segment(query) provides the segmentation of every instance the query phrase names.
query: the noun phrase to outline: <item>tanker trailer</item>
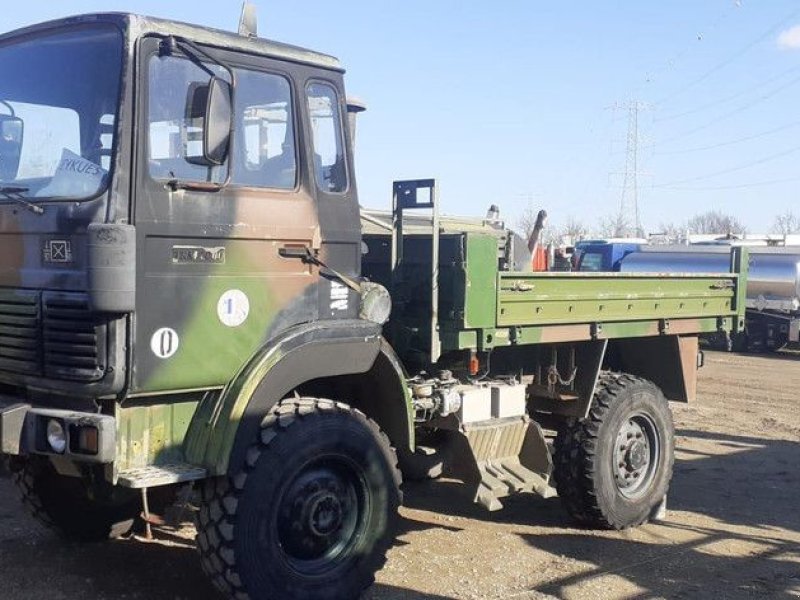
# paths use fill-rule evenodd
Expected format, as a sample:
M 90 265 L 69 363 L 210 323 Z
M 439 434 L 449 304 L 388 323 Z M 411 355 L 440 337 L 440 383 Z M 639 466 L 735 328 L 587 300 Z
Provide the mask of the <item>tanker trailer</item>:
M 800 336 L 800 247 L 784 248 L 753 247 L 749 249 L 750 265 L 746 304 L 747 308 L 745 332 L 731 339 L 726 336 L 725 341 L 728 349 L 755 351 L 776 351 L 790 344 L 798 343 Z M 730 271 L 730 246 L 719 246 L 644 246 L 637 252 L 628 255 L 620 262 L 620 272 L 699 273 Z

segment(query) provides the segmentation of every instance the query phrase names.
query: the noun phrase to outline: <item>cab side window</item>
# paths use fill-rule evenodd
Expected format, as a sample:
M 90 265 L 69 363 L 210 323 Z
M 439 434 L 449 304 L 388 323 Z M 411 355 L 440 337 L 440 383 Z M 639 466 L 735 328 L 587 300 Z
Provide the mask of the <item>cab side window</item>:
M 273 74 L 243 70 L 236 70 L 236 81 L 235 106 L 238 132 L 234 157 L 232 182 L 241 185 L 283 189 L 294 189 L 297 177 L 297 164 L 293 114 L 289 81 L 284 77 Z
M 201 66 L 187 58 L 154 56 L 150 61 L 148 155 L 151 175 L 154 179 L 222 183 L 227 176 L 229 165 L 209 166 L 197 163 L 203 152 L 202 143 L 205 114 L 195 108 L 192 98 L 198 87 L 206 85 L 212 74 L 228 81 L 228 73 L 217 65 L 205 63 Z M 297 178 L 296 142 L 290 83 L 284 76 L 242 69 L 235 69 L 234 117 L 236 124 L 230 156 L 231 184 L 278 189 L 294 189 Z
M 314 160 L 313 168 L 317 185 L 324 192 L 344 192 L 347 188 L 347 179 L 346 166 L 343 147 L 342 123 L 337 93 L 331 85 L 319 82 L 314 82 L 307 86 L 307 102 L 312 125 Z
M 187 59 L 170 56 L 153 56 L 149 63 L 148 152 L 150 174 L 155 179 L 222 183 L 227 175 L 227 165 L 209 166 L 193 163 L 192 160 L 202 157 L 202 147 L 204 116 L 195 113 L 191 97 L 199 87 L 207 84 L 212 73 L 228 81 L 228 74 L 218 65 L 199 65 Z

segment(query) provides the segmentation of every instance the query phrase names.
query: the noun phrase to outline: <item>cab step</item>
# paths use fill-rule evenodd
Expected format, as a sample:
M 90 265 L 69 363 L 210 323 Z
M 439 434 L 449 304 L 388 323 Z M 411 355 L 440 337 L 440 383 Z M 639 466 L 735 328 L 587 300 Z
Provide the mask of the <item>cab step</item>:
M 474 501 L 492 512 L 503 508 L 500 499 L 516 493 L 533 492 L 547 499 L 557 494 L 550 484 L 552 465 L 550 454 L 543 432 L 537 423 L 524 416 L 461 425 L 461 449 L 457 454 L 455 472 L 474 489 Z
M 129 488 L 138 489 L 145 489 L 204 479 L 208 476 L 206 469 L 185 463 L 172 463 L 163 465 L 140 467 L 118 472 L 118 485 Z

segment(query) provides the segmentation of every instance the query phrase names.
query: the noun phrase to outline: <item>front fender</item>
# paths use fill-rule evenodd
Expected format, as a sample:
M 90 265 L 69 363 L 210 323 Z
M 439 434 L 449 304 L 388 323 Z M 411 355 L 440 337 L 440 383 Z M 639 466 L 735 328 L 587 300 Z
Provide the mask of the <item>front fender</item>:
M 220 394 L 208 395 L 201 403 L 192 420 L 184 446 L 186 457 L 190 463 L 205 467 L 211 475 L 224 475 L 231 467 L 242 464 L 247 449 L 258 434 L 262 420 L 270 408 L 303 383 L 320 378 L 365 373 L 372 367 L 381 350 L 381 326 L 362 320 L 341 320 L 337 321 L 321 321 L 292 328 L 270 341 L 251 358 Z

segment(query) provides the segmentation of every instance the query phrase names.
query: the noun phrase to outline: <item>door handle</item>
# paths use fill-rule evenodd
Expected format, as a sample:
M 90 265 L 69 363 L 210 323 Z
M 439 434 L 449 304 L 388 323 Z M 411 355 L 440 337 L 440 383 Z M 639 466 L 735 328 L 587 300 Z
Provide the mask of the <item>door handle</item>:
M 313 257 L 312 251 L 306 246 L 285 245 L 279 248 L 278 251 L 279 256 L 286 258 L 293 258 L 307 260 Z

